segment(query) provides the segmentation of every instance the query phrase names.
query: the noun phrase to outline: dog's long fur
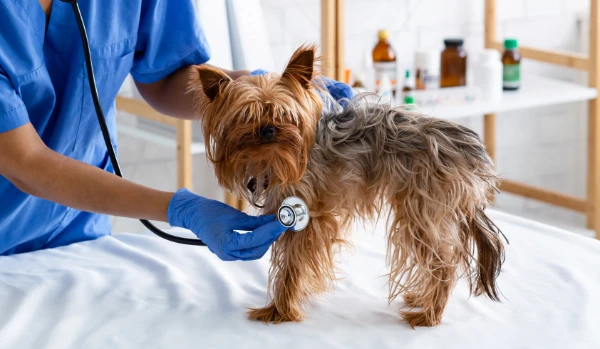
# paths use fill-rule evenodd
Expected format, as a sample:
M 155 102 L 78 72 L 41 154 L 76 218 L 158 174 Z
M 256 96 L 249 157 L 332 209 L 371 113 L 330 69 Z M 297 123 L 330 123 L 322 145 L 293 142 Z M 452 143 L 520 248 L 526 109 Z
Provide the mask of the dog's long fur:
M 335 255 L 349 240 L 348 229 L 355 218 L 373 219 L 388 211 L 389 301 L 402 294 L 408 308 L 400 314 L 413 326 L 431 326 L 439 323 L 450 293 L 461 274 L 468 280 L 475 295 L 484 294 L 494 300 L 500 299 L 496 281 L 503 261 L 503 245 L 496 227 L 484 213 L 488 198 L 498 183 L 493 164 L 479 138 L 473 131 L 453 123 L 382 104 L 370 103 L 360 96 L 347 103 L 344 108 L 324 108 L 319 89 L 315 89 L 314 47 L 302 47 L 295 53 L 281 78 L 274 75 L 242 78 L 234 82 L 222 73 L 211 68 L 198 67 L 195 72 L 198 82 L 190 87 L 200 96 L 200 109 L 209 159 L 213 162 L 220 184 L 253 202 L 264 199 L 263 213 L 274 213 L 284 198 L 295 194 L 308 203 L 311 219 L 304 231 L 286 233 L 273 245 L 269 285 L 271 303 L 264 308 L 250 310 L 250 318 L 270 322 L 303 320 L 303 309 L 310 297 L 328 290 L 335 279 Z M 260 130 L 271 125 L 276 131 L 274 139 L 262 140 Z M 258 180 L 258 189 L 251 193 L 245 186 L 252 179 Z

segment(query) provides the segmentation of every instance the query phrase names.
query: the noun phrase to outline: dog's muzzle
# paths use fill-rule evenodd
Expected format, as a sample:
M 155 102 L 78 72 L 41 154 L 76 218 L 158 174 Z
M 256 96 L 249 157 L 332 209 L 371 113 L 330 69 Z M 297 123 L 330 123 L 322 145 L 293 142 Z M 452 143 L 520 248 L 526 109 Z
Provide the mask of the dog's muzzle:
M 267 189 L 268 185 L 269 185 L 268 176 L 264 176 L 264 177 L 261 183 L 260 184 L 256 177 L 251 177 L 247 184 L 247 188 L 252 194 L 256 194 L 258 192 L 256 191 L 261 192 Z
M 257 188 L 257 182 L 255 177 L 253 177 L 248 181 L 247 185 L 247 189 L 252 193 L 255 193 Z
M 262 208 L 264 207 L 257 202 L 261 200 L 266 190 L 269 185 L 268 176 L 267 175 L 260 177 L 262 179 L 258 179 L 255 177 L 251 177 L 247 183 L 246 186 L 251 195 L 249 199 L 254 206 L 258 208 Z

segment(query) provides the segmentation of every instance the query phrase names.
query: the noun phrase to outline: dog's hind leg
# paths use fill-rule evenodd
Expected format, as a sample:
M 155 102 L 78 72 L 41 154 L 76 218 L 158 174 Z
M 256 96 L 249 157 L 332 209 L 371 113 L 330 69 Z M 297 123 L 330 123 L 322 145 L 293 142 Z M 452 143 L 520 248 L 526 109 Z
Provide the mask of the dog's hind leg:
M 269 322 L 301 321 L 304 316 L 303 309 L 311 297 L 328 290 L 335 277 L 334 256 L 343 241 L 339 237 L 339 225 L 334 216 L 328 215 L 312 217 L 308 226 L 300 232 L 288 231 L 273 245 L 269 283 L 269 288 L 272 298 L 271 302 L 268 306 L 258 309 L 249 309 L 249 319 Z
M 426 281 L 417 289 L 410 290 L 405 296 L 407 306 L 411 309 L 408 311 L 401 311 L 400 314 L 412 327 L 419 326 L 434 326 L 440 323 L 446 305 L 456 280 L 457 271 L 457 267 L 450 264 L 449 261 L 451 252 L 438 251 L 441 258 L 437 260 L 430 261 L 427 267 L 428 271 L 416 271 L 426 274 Z
M 392 203 L 392 208 L 394 215 L 388 236 L 388 257 L 390 265 L 390 277 L 389 281 L 390 291 L 389 298 L 390 302 L 402 293 L 409 311 L 401 311 L 400 315 L 413 327 L 418 326 L 433 326 L 439 324 L 449 297 L 458 275 L 458 265 L 456 259 L 458 251 L 454 247 L 450 232 L 454 223 L 453 216 L 427 204 L 418 198 L 402 198 L 398 195 Z

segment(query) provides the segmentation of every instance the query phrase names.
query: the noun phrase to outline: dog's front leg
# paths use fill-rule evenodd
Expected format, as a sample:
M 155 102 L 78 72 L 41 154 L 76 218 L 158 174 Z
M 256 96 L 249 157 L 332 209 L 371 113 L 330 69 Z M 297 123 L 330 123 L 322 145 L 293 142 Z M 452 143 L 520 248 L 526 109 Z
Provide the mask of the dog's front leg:
M 271 302 L 268 306 L 258 309 L 250 309 L 249 314 L 249 319 L 267 322 L 300 321 L 304 318 L 303 309 L 311 296 L 328 290 L 334 277 L 334 256 L 337 248 L 343 241 L 339 236 L 338 224 L 335 218 L 329 215 L 312 217 L 308 226 L 300 232 L 288 231 L 273 245 L 269 283 L 269 289 L 272 293 Z

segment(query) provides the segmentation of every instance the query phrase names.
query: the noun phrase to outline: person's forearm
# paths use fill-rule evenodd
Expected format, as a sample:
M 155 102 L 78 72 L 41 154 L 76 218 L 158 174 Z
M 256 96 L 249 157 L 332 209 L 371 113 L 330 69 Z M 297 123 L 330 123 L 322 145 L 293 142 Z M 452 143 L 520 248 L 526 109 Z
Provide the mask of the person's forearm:
M 14 184 L 22 190 L 32 195 L 73 208 L 84 211 L 141 219 L 146 219 L 167 222 L 167 209 L 173 194 L 152 189 L 139 185 L 87 164 L 69 158 L 44 147 L 29 155 L 27 159 L 23 160 L 21 175 L 13 180 Z
M 185 67 L 175 72 L 166 78 L 157 83 L 151 84 L 146 84 L 136 83 L 137 88 L 144 99 L 156 110 L 166 115 L 183 119 L 197 119 L 198 112 L 195 109 L 195 97 L 191 94 L 187 93 L 189 84 L 191 77 L 191 67 Z M 231 71 L 218 68 L 234 79 L 250 74 L 250 71 L 244 70 Z

